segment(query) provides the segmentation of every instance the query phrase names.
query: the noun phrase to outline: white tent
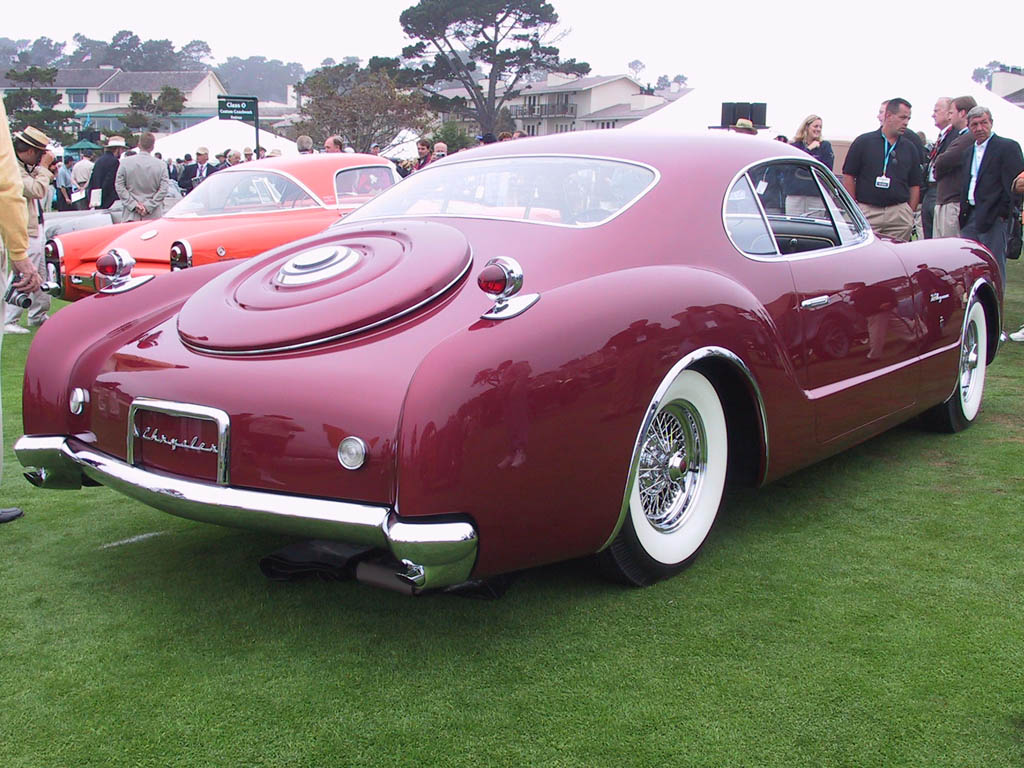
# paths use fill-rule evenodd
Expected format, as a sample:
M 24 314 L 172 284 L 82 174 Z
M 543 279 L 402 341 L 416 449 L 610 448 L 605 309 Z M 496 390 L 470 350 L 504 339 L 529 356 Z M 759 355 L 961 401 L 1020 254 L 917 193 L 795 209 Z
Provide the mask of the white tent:
M 628 126 L 625 130 L 676 131 L 703 131 L 720 123 L 722 102 L 766 102 L 768 130 L 762 130 L 760 135 L 768 139 L 780 133 L 791 138 L 807 115 L 813 113 L 822 116 L 825 138 L 836 140 L 851 140 L 860 134 L 878 128 L 876 115 L 882 99 L 900 96 L 913 104 L 910 128 L 923 131 L 931 139 L 937 131 L 930 117 L 937 97 L 969 95 L 992 112 L 995 132 L 1024 143 L 1024 110 L 1010 103 L 973 81 L 961 81 L 952 86 L 938 82 L 928 82 L 926 75 L 916 72 L 912 75 L 891 74 L 871 85 L 866 77 L 843 87 L 837 77 L 814 87 L 784 79 L 765 79 L 759 83 L 754 75 L 737 84 L 726 82 L 700 87 L 647 117 Z
M 195 157 L 197 147 L 204 146 L 210 150 L 210 158 L 228 148 L 241 150 L 247 147 L 255 148 L 255 131 L 252 125 L 240 121 L 212 118 L 201 123 L 178 132 L 161 137 L 156 142 L 155 151 L 160 152 L 165 159 L 182 158 L 188 153 Z M 260 145 L 268 150 L 279 149 L 283 155 L 297 154 L 296 143 L 261 129 L 259 133 Z

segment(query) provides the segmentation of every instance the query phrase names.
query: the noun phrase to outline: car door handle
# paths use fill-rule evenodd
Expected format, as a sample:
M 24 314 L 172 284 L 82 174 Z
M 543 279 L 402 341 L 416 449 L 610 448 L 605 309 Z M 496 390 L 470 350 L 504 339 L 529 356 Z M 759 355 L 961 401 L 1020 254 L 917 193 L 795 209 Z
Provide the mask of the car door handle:
M 801 308 L 814 308 L 828 305 L 830 301 L 830 295 L 824 295 L 804 300 L 801 303 Z

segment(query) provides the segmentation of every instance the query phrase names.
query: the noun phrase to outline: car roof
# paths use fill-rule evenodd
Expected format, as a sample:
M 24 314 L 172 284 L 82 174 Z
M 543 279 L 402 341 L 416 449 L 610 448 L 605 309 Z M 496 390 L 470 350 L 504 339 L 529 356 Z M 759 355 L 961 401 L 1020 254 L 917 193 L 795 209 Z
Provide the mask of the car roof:
M 247 162 L 224 169 L 221 173 L 240 172 L 267 169 L 291 175 L 300 181 L 319 197 L 321 202 L 330 205 L 335 203 L 334 177 L 338 171 L 345 168 L 371 165 L 388 166 L 392 163 L 387 159 L 376 155 L 356 153 L 320 153 L 315 154 L 268 158 Z

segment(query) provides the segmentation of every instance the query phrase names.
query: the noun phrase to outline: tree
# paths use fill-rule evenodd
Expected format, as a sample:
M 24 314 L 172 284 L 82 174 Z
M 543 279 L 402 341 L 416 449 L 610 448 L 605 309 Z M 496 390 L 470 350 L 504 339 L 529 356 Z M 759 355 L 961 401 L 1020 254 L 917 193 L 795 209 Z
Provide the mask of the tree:
M 307 73 L 301 64 L 294 62 L 286 64 L 277 59 L 269 60 L 262 56 L 254 56 L 246 59 L 231 56 L 214 70 L 229 92 L 238 95 L 253 95 L 265 100 L 286 101 L 288 87 L 303 79 Z
M 475 119 L 483 132 L 493 132 L 500 109 L 510 100 L 518 96 L 531 74 L 540 70 L 582 76 L 590 71 L 589 65 L 572 59 L 562 60 L 554 43 L 560 38 L 554 32 L 559 18 L 551 5 L 543 0 L 421 0 L 418 4 L 403 11 L 399 18 L 405 33 L 418 42 L 403 49 L 402 56 L 408 64 L 400 82 L 416 84 L 429 95 L 434 110 L 459 113 Z M 447 97 L 440 92 L 454 82 L 465 88 L 468 98 Z
M 686 85 L 688 79 L 685 75 L 677 74 L 671 81 L 682 87 Z
M 132 92 L 129 101 L 129 110 L 121 119 L 122 124 L 135 134 L 145 130 L 159 131 L 163 126 L 163 119 L 172 114 L 178 114 L 183 110 L 186 98 L 180 90 L 174 87 L 165 85 L 155 100 L 149 93 L 141 92 Z
M 656 88 L 660 90 L 664 90 L 670 88 L 671 83 L 667 75 L 662 74 L 657 78 Z
M 205 60 L 212 58 L 212 52 L 209 45 L 205 41 L 199 40 L 192 40 L 180 49 L 179 54 L 179 68 L 183 71 L 200 71 L 208 69 Z
M 64 144 L 74 142 L 74 136 L 67 130 L 75 116 L 73 111 L 55 109 L 62 99 L 61 95 L 53 86 L 58 71 L 54 68 L 29 67 L 23 71 L 11 70 L 6 72 L 5 77 L 12 82 L 20 85 L 19 89 L 8 89 L 4 99 L 12 130 L 20 130 L 31 124 L 45 133 L 53 140 Z
M 627 66 L 635 80 L 639 80 L 640 74 L 646 67 L 644 63 L 638 59 L 630 62 Z
M 452 154 L 458 150 L 474 146 L 476 143 L 475 139 L 468 134 L 466 130 L 453 121 L 449 121 L 442 124 L 438 129 L 434 131 L 431 137 L 431 142 L 434 143 L 438 141 L 444 142 L 448 148 L 448 153 Z
M 138 65 L 140 71 L 176 71 L 179 67 L 179 55 L 170 40 L 149 40 L 142 42 L 139 50 Z
M 66 44 L 62 42 L 58 43 L 45 36 L 37 39 L 17 53 L 16 65 L 21 68 L 36 67 L 51 67 L 57 65 L 64 56 L 63 51 Z
M 991 89 L 991 82 L 993 73 L 1007 67 L 1000 61 L 992 60 L 985 66 L 974 69 L 972 75 L 972 79 L 976 82 L 983 84 L 986 88 Z
M 212 56 L 208 43 L 200 40 L 193 40 L 177 51 L 169 40 L 142 40 L 130 30 L 122 30 L 115 34 L 109 43 L 88 38 L 81 34 L 76 34 L 73 39 L 77 48 L 59 61 L 62 66 L 93 68 L 103 66 L 119 67 L 127 71 L 200 71 L 208 68 L 204 61 Z
M 424 131 L 428 124 L 429 118 L 425 101 L 419 94 L 403 92 L 397 88 L 392 77 L 393 68 L 381 65 L 382 59 L 373 59 L 365 69 L 353 64 L 343 64 L 318 69 L 299 85 L 305 101 L 301 109 L 304 121 L 295 128 L 319 141 L 336 134 L 358 151 L 367 152 L 374 142 L 386 149 L 403 130 Z
M 104 63 L 127 70 L 141 71 L 143 67 L 141 66 L 143 58 L 142 49 L 142 40 L 130 30 L 121 30 L 114 35 L 107 49 L 107 59 Z

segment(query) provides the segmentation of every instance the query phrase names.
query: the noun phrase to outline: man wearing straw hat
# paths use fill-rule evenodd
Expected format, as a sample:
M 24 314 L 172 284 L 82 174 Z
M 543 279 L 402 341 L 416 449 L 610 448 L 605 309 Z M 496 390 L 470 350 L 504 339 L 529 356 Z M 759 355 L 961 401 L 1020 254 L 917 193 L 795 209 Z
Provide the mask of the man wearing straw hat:
M 89 208 L 109 209 L 119 199 L 115 187 L 115 182 L 121 155 L 126 151 L 127 146 L 123 137 L 117 135 L 110 137 L 103 154 L 95 163 L 88 187 Z M 95 190 L 100 191 L 94 195 Z M 94 199 L 98 197 L 98 202 Z
M 13 146 L 20 172 L 23 191 L 23 204 L 26 208 L 28 241 L 27 255 L 38 273 L 44 273 L 43 234 L 43 202 L 51 193 L 53 154 L 48 150 L 49 138 L 36 128 L 29 126 L 13 135 Z M 31 292 L 31 302 L 28 313 L 28 325 L 36 327 L 40 326 L 46 321 L 51 301 L 51 296 L 37 288 Z M 23 311 L 21 306 L 7 304 L 5 308 L 4 333 L 25 334 L 30 332 L 18 323 Z
M 9 255 L 15 279 L 14 286 L 18 291 L 32 291 L 38 289 L 41 283 L 40 275 L 27 256 L 28 240 L 27 213 L 23 195 L 19 166 L 13 147 L 4 103 L 0 98 L 0 239 L 3 247 L 0 251 L 0 274 L 5 273 L 4 256 Z M 21 517 L 22 512 L 18 507 L 0 508 L 0 524 Z M 0 477 L 2 477 L 3 440 L 2 435 L 2 413 L 0 413 Z M 4 335 L 0 333 L 0 347 Z

